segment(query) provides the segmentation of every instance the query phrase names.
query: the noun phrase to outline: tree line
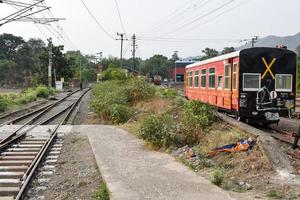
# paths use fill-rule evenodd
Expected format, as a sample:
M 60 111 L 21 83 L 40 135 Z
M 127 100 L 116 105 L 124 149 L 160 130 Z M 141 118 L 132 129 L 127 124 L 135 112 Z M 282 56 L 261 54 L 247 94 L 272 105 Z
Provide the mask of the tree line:
M 5 33 L 0 36 L 0 87 L 31 87 L 40 84 L 47 84 L 48 78 L 48 71 L 49 49 L 45 42 L 40 39 L 36 39 L 32 38 L 26 41 L 21 37 Z M 80 62 L 82 67 L 82 77 L 84 81 L 92 81 L 97 79 L 97 67 L 88 56 L 84 56 L 78 51 L 69 51 L 64 54 L 64 46 L 60 45 L 52 45 L 53 65 L 53 72 L 52 76 L 59 80 L 63 77 L 67 82 L 74 78 L 79 78 L 80 74 Z

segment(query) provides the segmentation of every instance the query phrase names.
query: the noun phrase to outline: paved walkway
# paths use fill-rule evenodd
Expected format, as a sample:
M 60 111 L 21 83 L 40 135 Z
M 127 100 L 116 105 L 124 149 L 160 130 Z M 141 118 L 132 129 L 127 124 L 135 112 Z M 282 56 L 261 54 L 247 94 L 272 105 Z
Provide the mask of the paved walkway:
M 135 136 L 115 127 L 107 126 L 78 126 L 74 132 L 86 132 L 95 155 L 96 160 L 102 175 L 106 182 L 111 192 L 113 200 L 197 200 L 226 200 L 235 199 L 226 192 L 212 184 L 207 180 L 193 172 L 178 162 L 171 156 L 167 154 L 153 151 L 145 150 L 142 141 L 136 138 Z

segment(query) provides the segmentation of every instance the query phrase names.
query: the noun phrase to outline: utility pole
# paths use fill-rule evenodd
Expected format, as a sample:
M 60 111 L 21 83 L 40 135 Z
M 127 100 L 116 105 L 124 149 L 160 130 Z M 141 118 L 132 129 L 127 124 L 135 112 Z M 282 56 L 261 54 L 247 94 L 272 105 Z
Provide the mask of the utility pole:
M 128 40 L 129 39 L 124 39 L 124 35 L 126 34 L 122 33 L 117 33 L 118 36 L 120 36 L 120 39 L 116 39 L 116 40 L 120 40 L 121 42 L 121 49 L 120 58 L 121 66 L 120 66 L 122 69 L 123 65 L 123 42 L 124 40 Z
M 48 48 L 49 54 L 48 58 L 49 56 L 48 67 L 48 86 L 51 87 L 52 87 L 52 55 L 53 57 L 52 48 L 52 38 L 50 38 L 46 41 L 48 41 Z
M 253 48 L 258 39 L 259 36 L 254 36 L 251 40 L 252 48 Z
M 132 49 L 133 63 L 133 71 L 137 70 L 136 69 L 136 50 L 137 46 L 136 41 L 136 37 L 135 33 L 132 37 L 133 45 L 132 43 L 133 51 Z
M 175 83 L 177 83 L 177 72 L 176 59 L 175 62 L 175 66 L 174 75 Z M 175 50 L 177 51 L 174 51 L 174 54 L 178 54 L 179 51 Z

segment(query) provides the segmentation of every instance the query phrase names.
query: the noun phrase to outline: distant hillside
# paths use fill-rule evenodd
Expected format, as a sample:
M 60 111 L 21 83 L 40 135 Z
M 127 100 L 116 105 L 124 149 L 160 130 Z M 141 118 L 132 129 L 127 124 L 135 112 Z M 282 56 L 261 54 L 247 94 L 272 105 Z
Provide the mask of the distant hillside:
M 281 37 L 270 35 L 272 36 L 269 36 L 259 39 L 255 45 L 257 47 L 274 47 L 279 44 L 281 44 L 287 46 L 287 48 L 293 51 L 296 51 L 296 49 L 300 44 L 300 32 L 292 36 Z M 251 47 L 251 43 L 249 43 L 241 47 L 235 48 L 238 49 L 243 49 Z

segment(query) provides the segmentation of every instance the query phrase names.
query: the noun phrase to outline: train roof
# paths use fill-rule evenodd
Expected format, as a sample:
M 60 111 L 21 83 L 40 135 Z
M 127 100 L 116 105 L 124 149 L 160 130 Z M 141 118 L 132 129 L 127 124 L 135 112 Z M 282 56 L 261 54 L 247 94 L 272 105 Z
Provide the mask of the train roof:
M 214 62 L 216 62 L 224 60 L 235 57 L 238 57 L 240 55 L 240 51 L 237 51 L 230 53 L 215 57 L 205 60 L 197 62 L 194 63 L 186 66 L 187 69 L 190 68 L 198 66 L 203 65 Z

